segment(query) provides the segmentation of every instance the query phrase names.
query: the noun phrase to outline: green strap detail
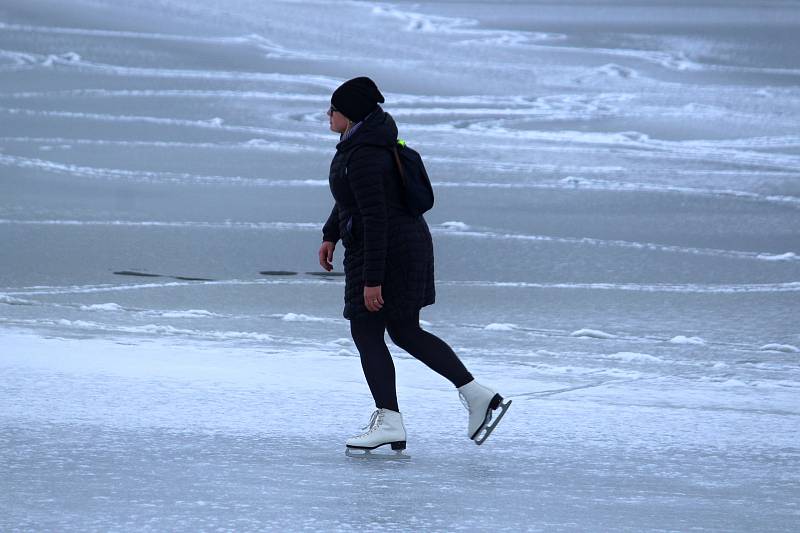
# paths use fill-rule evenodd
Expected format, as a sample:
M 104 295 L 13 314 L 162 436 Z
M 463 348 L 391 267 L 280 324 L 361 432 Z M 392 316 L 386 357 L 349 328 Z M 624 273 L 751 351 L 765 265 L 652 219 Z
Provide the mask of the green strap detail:
M 403 147 L 407 146 L 406 145 L 406 141 L 402 139 L 397 139 L 397 144 L 398 144 Z

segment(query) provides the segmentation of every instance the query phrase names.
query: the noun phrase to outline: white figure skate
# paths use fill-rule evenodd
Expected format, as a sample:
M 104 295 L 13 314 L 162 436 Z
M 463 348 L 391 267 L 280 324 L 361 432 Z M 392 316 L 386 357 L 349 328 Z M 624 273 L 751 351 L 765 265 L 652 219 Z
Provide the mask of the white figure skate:
M 346 453 L 347 457 L 362 458 L 391 459 L 411 459 L 403 451 L 406 447 L 406 433 L 403 423 L 401 413 L 384 408 L 380 408 L 373 412 L 369 424 L 363 428 L 366 432 L 358 436 L 352 437 L 346 441 Z M 373 453 L 375 449 L 389 443 L 395 454 Z
M 458 388 L 460 399 L 469 412 L 468 437 L 474 441 L 479 446 L 487 439 L 504 415 L 511 403 L 511 399 L 504 403 L 501 395 L 473 380 L 467 384 Z M 493 421 L 493 411 L 500 409 Z

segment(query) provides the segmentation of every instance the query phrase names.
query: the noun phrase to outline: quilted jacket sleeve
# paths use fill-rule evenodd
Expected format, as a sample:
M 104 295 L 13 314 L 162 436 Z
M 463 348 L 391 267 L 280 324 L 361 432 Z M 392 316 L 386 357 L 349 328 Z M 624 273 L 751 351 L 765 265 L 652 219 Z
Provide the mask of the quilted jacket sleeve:
M 388 151 L 378 147 L 365 147 L 356 151 L 350 159 L 347 169 L 347 176 L 361 216 L 363 225 L 363 239 L 364 265 L 363 278 L 366 286 L 377 286 L 383 284 L 387 251 L 387 239 L 388 215 L 383 180 L 392 162 Z
M 340 236 L 339 231 L 339 220 L 338 205 L 334 204 L 331 212 L 323 227 L 323 241 L 329 241 L 335 243 L 339 240 Z

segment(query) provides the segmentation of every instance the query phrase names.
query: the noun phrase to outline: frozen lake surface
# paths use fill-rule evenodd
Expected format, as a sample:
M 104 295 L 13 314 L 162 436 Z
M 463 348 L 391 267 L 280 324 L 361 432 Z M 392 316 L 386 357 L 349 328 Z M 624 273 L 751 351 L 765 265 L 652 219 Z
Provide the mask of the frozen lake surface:
M 191 1 L 26 0 L 0 5 L 0 511 L 2 531 L 395 530 L 576 531 L 796 531 L 800 525 L 800 219 L 800 5 L 795 2 L 507 2 L 230 2 Z M 342 278 L 321 276 L 316 254 L 332 201 L 326 177 L 338 137 L 327 129 L 326 111 L 333 88 L 357 74 L 375 78 L 404 139 L 423 153 L 438 197 L 427 217 L 436 247 L 437 303 L 421 312 L 425 327 L 450 343 L 475 376 L 514 401 L 505 419 L 483 447 L 466 439 L 466 413 L 449 384 L 392 344 L 411 462 L 361 462 L 344 457 L 344 441 L 366 423 L 373 407 L 342 310 Z M 333 265 L 341 272 L 341 243 Z

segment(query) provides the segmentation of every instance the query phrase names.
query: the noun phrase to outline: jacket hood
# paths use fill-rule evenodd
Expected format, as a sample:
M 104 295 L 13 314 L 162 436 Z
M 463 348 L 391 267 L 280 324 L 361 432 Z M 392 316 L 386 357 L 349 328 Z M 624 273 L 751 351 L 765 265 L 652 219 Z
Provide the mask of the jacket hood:
M 361 125 L 353 135 L 347 139 L 339 142 L 336 146 L 337 150 L 345 150 L 359 144 L 367 144 L 385 146 L 391 146 L 396 143 L 398 132 L 396 124 L 392 116 L 388 113 L 378 106 L 376 110 L 366 117 Z

